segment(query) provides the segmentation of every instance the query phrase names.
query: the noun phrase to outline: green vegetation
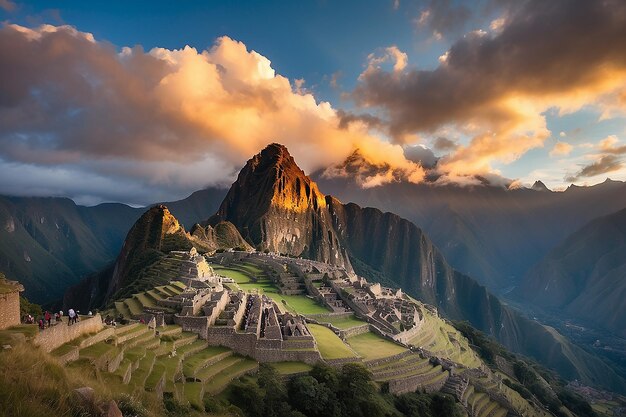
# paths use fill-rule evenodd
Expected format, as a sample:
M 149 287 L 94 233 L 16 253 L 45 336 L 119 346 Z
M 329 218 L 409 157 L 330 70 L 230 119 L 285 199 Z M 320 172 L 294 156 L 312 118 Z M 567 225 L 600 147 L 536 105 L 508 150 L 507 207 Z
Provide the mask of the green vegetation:
M 379 392 L 368 370 L 361 364 L 352 363 L 344 365 L 340 370 L 323 364 L 316 365 L 307 374 L 290 378 L 286 382 L 274 368 L 263 364 L 256 379 L 247 379 L 235 382 L 228 391 L 223 402 L 212 401 L 208 404 L 205 400 L 205 410 L 222 411 L 228 410 L 230 401 L 237 409 L 230 408 L 231 412 L 240 411 L 246 416 L 255 417 L 378 417 L 389 416 L 434 417 L 438 416 L 459 417 L 463 415 L 460 408 L 451 397 L 438 394 L 407 394 L 397 397 Z
M 278 362 L 270 364 L 277 370 L 279 374 L 283 375 L 287 375 L 304 372 L 309 372 L 312 368 L 312 366 L 302 362 Z
M 297 295 L 284 295 L 279 293 L 279 290 L 273 282 L 266 276 L 264 272 L 257 267 L 253 265 L 245 263 L 240 263 L 230 267 L 212 264 L 214 271 L 219 274 L 226 277 L 232 278 L 242 290 L 249 292 L 257 291 L 273 299 L 282 309 L 297 314 L 324 314 L 330 312 L 327 308 L 317 303 L 316 301 L 305 296 Z
M 323 359 L 335 359 L 353 357 L 357 355 L 347 346 L 343 342 L 332 330 L 320 325 L 308 324 L 308 327 L 316 341 L 318 349 Z
M 343 317 L 329 316 L 318 319 L 318 321 L 331 324 L 336 327 L 340 329 L 346 329 L 367 324 L 365 321 L 358 319 L 353 315 Z
M 376 359 L 395 355 L 406 351 L 406 348 L 396 344 L 373 333 L 369 332 L 350 337 L 347 340 L 350 346 L 362 357 L 367 360 Z

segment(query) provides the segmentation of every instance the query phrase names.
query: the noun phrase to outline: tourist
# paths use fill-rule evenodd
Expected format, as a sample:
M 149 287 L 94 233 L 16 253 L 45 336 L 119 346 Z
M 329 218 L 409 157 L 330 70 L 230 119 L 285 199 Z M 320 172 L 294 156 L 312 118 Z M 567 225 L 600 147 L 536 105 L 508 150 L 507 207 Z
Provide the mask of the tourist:
M 71 307 L 68 312 L 69 319 L 68 320 L 68 326 L 76 322 L 76 313 Z
M 47 310 L 46 309 L 44 316 L 45 320 L 47 323 L 47 327 L 50 327 L 51 325 L 51 320 L 52 316 L 51 313 Z
M 56 313 L 55 314 L 55 324 L 59 324 L 61 321 L 61 316 L 59 312 L 58 312 Z
M 38 326 L 39 324 L 39 329 L 41 330 L 45 329 L 45 321 L 44 317 L 42 317 L 39 319 Z

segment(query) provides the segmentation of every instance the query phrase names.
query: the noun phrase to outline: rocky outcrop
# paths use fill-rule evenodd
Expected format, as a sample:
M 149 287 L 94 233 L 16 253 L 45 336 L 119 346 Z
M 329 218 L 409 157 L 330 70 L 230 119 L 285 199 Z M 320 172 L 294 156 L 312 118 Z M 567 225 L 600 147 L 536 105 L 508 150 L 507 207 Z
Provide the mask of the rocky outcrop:
M 205 223 L 216 226 L 220 221 L 228 221 L 235 225 L 247 241 L 259 250 L 266 250 L 294 256 L 300 256 L 351 269 L 348 257 L 340 244 L 329 213 L 325 197 L 297 165 L 285 147 L 277 144 L 271 144 L 247 162 L 226 196 L 217 213 Z
M 247 244 L 232 224 L 221 223 L 213 227 L 195 227 L 192 234 L 187 232 L 165 205 L 156 205 L 145 212 L 137 221 L 128 233 L 120 253 L 115 263 L 67 290 L 62 304 L 66 307 L 72 306 L 84 309 L 99 307 L 115 296 L 122 289 L 132 284 L 140 278 L 142 271 L 159 260 L 172 250 L 189 250 L 194 247 L 201 252 L 212 251 L 218 249 L 235 248 L 250 249 Z
M 203 226 L 197 224 L 191 229 L 190 233 L 193 240 L 201 243 L 211 250 L 215 250 L 225 248 L 237 248 L 243 250 L 251 250 L 252 248 L 243 238 L 235 226 L 229 222 L 224 221 L 218 223 L 214 226 L 209 225 Z

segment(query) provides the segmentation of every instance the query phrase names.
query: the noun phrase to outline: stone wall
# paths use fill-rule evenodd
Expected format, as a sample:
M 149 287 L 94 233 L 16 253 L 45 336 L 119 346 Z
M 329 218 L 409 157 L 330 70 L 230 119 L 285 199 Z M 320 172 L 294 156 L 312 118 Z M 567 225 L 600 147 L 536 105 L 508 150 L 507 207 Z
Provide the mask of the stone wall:
M 424 375 L 416 375 L 405 378 L 389 380 L 389 392 L 393 394 L 400 394 L 410 392 L 414 392 L 419 389 L 427 393 L 439 391 L 445 384 L 447 377 L 442 378 L 436 383 L 424 385 L 428 377 L 424 377 Z
M 92 317 L 81 317 L 81 321 L 73 325 L 69 326 L 64 322 L 41 331 L 33 340 L 35 344 L 40 346 L 45 352 L 50 352 L 60 346 L 85 334 L 100 332 L 103 328 L 102 320 L 99 313 Z
M 174 322 L 182 327 L 183 331 L 187 331 L 192 332 L 198 334 L 201 339 L 207 339 L 207 330 L 209 323 L 208 317 L 204 316 L 186 316 L 174 315 Z
M 0 330 L 6 329 L 6 328 L 20 324 L 20 314 L 19 291 L 0 294 Z

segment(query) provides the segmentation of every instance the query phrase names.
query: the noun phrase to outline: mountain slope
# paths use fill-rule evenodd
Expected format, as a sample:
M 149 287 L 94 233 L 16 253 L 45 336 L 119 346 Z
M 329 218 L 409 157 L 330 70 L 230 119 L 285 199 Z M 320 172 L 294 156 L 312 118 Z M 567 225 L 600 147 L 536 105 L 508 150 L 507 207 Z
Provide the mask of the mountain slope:
M 529 272 L 516 294 L 527 301 L 543 307 L 562 309 L 573 316 L 581 318 L 626 337 L 626 209 L 594 220 L 573 234 L 551 252 Z
M 231 223 L 221 222 L 214 228 L 210 227 L 204 228 L 197 226 L 192 234 L 188 233 L 166 206 L 159 204 L 148 209 L 135 223 L 126 236 L 121 250 L 114 264 L 80 282 L 66 291 L 63 302 L 64 307 L 77 307 L 83 310 L 102 306 L 112 299 L 118 298 L 120 292 L 134 292 L 143 285 L 144 271 L 172 250 L 189 250 L 193 247 L 200 251 L 241 247 L 251 249 Z
M 97 272 L 115 260 L 130 228 L 146 209 L 134 208 L 118 203 L 106 203 L 91 207 L 80 206 L 66 198 L 10 197 L 0 195 L 0 271 L 24 284 L 26 296 L 36 302 L 43 303 L 61 298 L 67 288 L 77 283 L 86 276 Z M 188 228 L 212 215 L 217 210 L 227 191 L 223 189 L 209 188 L 195 192 L 185 199 L 166 204 L 174 215 Z
M 314 259 L 351 269 L 347 256 L 340 246 L 329 213 L 324 196 L 318 189 L 316 184 L 309 179 L 297 165 L 284 146 L 276 144 L 271 144 L 247 162 L 229 191 L 218 211 L 207 223 L 213 226 L 221 221 L 229 221 L 235 225 L 247 241 L 258 249 Z
M 468 320 L 476 327 L 494 336 L 510 349 L 530 355 L 565 375 L 621 391 L 626 390 L 626 383 L 601 361 L 581 350 L 575 350 L 567 340 L 555 338 L 550 329 L 526 318 L 506 306 L 473 279 L 454 270 L 427 236 L 414 224 L 394 214 L 384 213 L 377 209 L 359 207 L 355 204 L 343 204 L 338 200 L 320 193 L 315 184 L 301 171 L 283 146 L 272 144 L 248 161 L 222 204 L 218 213 L 209 220 L 209 224 L 226 219 L 237 226 L 245 238 L 257 247 L 322 261 L 354 264 L 356 268 L 377 274 L 376 278 L 403 288 L 409 294 L 438 307 L 445 316 L 459 320 Z M 343 261 L 338 257 L 328 259 L 329 249 L 353 260 Z M 568 356 L 563 352 L 573 352 L 577 354 Z M 593 367 L 579 366 L 584 363 Z
M 376 207 L 384 211 L 391 211 L 419 225 L 442 251 L 451 265 L 458 270 L 470 275 L 496 292 L 507 291 L 524 277 L 530 267 L 540 261 L 552 249 L 569 235 L 593 219 L 626 208 L 626 183 L 608 180 L 601 184 L 589 187 L 570 186 L 565 192 L 552 192 L 539 182 L 530 189 L 511 189 L 487 185 L 469 186 L 418 184 L 396 182 L 366 189 L 359 186 L 351 175 L 363 167 L 346 165 L 342 167 L 345 177 L 329 177 L 320 172 L 312 176 L 320 188 L 343 201 L 351 201 L 362 206 Z M 448 221 L 454 225 L 445 226 Z
M 116 257 L 121 240 L 134 221 L 135 209 L 119 204 L 109 204 L 89 208 L 78 206 L 71 200 L 62 198 L 34 198 L 0 197 L 0 271 L 24 284 L 26 296 L 38 302 L 48 301 L 61 296 L 67 286 L 77 282 L 84 275 L 100 269 Z

